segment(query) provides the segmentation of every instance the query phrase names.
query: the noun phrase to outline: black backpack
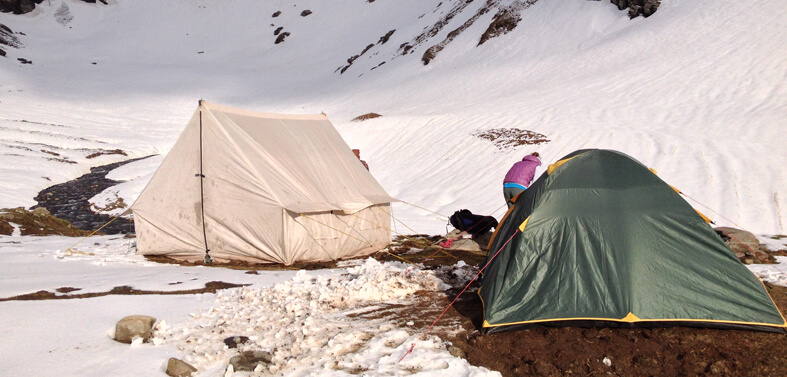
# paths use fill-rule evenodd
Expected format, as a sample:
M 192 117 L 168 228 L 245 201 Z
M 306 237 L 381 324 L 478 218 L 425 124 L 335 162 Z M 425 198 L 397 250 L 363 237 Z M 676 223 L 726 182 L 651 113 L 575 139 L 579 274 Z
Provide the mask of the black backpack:
M 463 231 L 475 236 L 484 234 L 497 227 L 498 222 L 493 216 L 487 216 L 477 215 L 466 209 L 461 209 L 450 216 L 449 220 L 451 225 L 458 230 Z

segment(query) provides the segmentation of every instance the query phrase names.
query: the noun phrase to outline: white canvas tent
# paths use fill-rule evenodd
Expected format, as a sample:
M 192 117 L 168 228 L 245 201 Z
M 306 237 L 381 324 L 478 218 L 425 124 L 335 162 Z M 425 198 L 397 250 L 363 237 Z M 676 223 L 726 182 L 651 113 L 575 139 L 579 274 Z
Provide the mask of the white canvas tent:
M 261 263 L 281 263 L 289 265 L 297 261 L 325 261 L 364 255 L 383 248 L 390 242 L 390 204 L 393 200 L 365 168 L 324 115 L 286 115 L 255 112 L 200 101 L 198 109 L 149 183 L 131 207 L 134 216 L 138 253 L 145 255 L 161 255 L 188 261 L 204 260 L 207 252 L 213 260 L 221 262 L 237 260 Z

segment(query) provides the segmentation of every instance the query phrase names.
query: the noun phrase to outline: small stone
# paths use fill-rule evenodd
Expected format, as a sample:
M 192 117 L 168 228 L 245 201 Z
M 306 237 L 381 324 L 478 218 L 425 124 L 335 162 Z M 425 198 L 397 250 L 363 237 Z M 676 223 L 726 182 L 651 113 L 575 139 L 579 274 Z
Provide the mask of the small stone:
M 156 318 L 143 315 L 132 315 L 119 320 L 115 328 L 115 340 L 122 343 L 131 344 L 135 338 L 140 338 L 146 343 L 151 336 L 152 328 L 156 321 Z
M 235 336 L 233 337 L 229 337 L 224 339 L 224 342 L 230 349 L 239 347 L 238 346 L 238 345 L 243 344 L 249 341 L 249 338 L 245 336 Z
M 42 217 L 49 216 L 51 215 L 50 211 L 43 207 L 36 207 L 32 212 L 34 216 L 38 217 Z
M 260 365 L 264 366 L 271 363 L 272 359 L 272 355 L 270 352 L 262 351 L 247 351 L 231 358 L 229 363 L 233 368 L 234 371 L 246 371 L 250 372 L 255 370 Z
M 168 362 L 166 373 L 170 376 L 175 377 L 190 377 L 193 373 L 197 371 L 193 366 L 183 361 L 176 358 L 170 358 Z
M 448 352 L 453 356 L 459 358 L 465 358 L 465 352 L 459 348 L 454 346 L 450 346 L 448 349 Z

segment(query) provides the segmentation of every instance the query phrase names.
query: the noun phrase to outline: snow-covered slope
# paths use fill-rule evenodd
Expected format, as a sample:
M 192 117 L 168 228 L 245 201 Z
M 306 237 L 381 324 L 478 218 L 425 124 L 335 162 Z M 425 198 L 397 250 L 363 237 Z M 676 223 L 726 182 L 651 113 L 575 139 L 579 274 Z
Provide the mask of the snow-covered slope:
M 757 233 L 787 232 L 787 178 L 781 167 L 787 165 L 783 120 L 787 114 L 787 7 L 779 2 L 745 3 L 721 0 L 711 6 L 697 1 L 665 0 L 653 17 L 632 19 L 608 2 L 540 0 L 523 10 L 515 30 L 476 46 L 497 10 L 516 1 L 474 1 L 459 9 L 459 2 L 434 0 L 320 1 L 115 1 L 108 5 L 52 0 L 25 16 L 0 14 L 0 22 L 14 30 L 24 46 L 0 59 L 0 167 L 3 178 L 0 207 L 31 206 L 38 190 L 86 172 L 88 167 L 127 158 L 119 155 L 86 156 L 102 150 L 122 149 L 130 158 L 168 151 L 201 98 L 214 102 L 272 112 L 305 113 L 326 112 L 350 145 L 361 150 L 373 173 L 393 196 L 447 215 L 461 207 L 491 215 L 503 205 L 500 182 L 510 164 L 536 149 L 550 162 L 579 148 L 610 148 L 623 151 L 656 169 L 662 178 L 720 214 L 723 218 L 692 202 L 722 224 L 744 227 Z M 494 128 L 518 128 L 545 134 L 550 143 L 502 149 L 472 134 Z M 393 213 L 419 232 L 442 233 L 445 219 L 402 203 Z M 426 49 L 445 40 L 450 32 L 468 24 L 427 66 L 420 61 Z M 384 116 L 361 123 L 349 120 L 370 111 Z M 291 33 L 277 45 L 275 31 Z M 132 202 L 136 190 L 125 190 L 126 202 Z M 342 73 L 338 70 L 371 45 Z M 468 22 L 490 3 L 493 9 Z M 395 29 L 385 44 L 380 39 Z M 406 44 L 414 46 L 403 55 Z

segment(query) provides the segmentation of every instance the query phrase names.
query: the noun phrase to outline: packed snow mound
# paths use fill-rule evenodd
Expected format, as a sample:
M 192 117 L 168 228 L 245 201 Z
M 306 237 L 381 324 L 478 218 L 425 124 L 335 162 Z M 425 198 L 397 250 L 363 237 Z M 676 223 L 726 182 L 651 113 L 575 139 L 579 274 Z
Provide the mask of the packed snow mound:
M 383 307 L 386 303 L 407 304 L 417 291 L 438 291 L 448 288 L 433 272 L 416 269 L 401 262 L 382 263 L 370 258 L 361 265 L 347 269 L 347 274 L 337 277 L 312 277 L 305 271 L 299 271 L 292 280 L 261 289 L 239 288 L 218 293 L 215 305 L 207 311 L 196 313 L 184 323 L 171 324 L 161 320 L 154 329 L 153 344 L 176 344 L 185 354 L 184 360 L 199 369 L 198 376 L 233 375 L 226 371 L 230 358 L 244 351 L 265 351 L 272 354 L 272 363 L 257 368 L 253 375 L 322 376 L 343 376 L 360 373 L 369 376 L 411 375 L 420 376 L 495 376 L 500 374 L 469 365 L 466 360 L 451 356 L 439 338 L 431 336 L 419 340 L 420 334 L 401 327 L 393 317 L 361 315 Z M 250 340 L 233 349 L 226 347 L 224 338 L 246 335 Z M 416 344 L 413 352 L 399 364 L 398 362 L 412 344 Z

